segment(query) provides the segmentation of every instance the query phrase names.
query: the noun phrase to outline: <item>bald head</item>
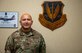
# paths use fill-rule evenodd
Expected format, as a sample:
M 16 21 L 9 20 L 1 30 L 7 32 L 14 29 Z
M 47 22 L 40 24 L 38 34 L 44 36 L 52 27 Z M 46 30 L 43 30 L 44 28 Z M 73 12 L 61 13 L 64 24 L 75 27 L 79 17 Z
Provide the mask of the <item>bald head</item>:
M 21 20 L 25 17 L 27 16 L 28 17 L 32 20 L 32 18 L 30 14 L 26 13 L 25 13 L 21 15 L 21 19 L 19 20 Z

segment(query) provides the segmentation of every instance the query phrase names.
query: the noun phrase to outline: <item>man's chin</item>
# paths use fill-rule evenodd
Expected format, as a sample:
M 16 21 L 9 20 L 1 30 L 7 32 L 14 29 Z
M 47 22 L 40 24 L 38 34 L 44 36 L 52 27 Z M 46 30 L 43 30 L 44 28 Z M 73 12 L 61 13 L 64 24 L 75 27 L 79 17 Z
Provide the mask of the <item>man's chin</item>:
M 27 26 L 21 28 L 25 29 L 29 29 L 31 27 L 25 27 Z

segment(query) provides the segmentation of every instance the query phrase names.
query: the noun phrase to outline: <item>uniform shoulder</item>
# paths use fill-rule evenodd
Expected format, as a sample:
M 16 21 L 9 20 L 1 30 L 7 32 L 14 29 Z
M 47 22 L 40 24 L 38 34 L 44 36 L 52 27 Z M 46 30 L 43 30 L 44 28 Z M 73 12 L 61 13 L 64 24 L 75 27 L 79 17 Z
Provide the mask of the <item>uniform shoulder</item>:
M 33 29 L 33 34 L 36 38 L 37 37 L 43 38 L 42 34 L 39 32 Z
M 18 30 L 14 31 L 11 35 L 11 37 L 14 37 L 19 35 L 21 33 L 19 32 L 21 31 Z

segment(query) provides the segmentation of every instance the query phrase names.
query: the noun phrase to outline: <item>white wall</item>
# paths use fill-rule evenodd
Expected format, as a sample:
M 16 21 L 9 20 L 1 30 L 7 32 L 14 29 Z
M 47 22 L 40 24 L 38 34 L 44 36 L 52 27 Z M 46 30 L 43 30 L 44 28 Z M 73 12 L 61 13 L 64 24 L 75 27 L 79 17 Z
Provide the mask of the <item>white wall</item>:
M 47 53 L 82 53 L 82 21 L 81 23 L 82 19 L 82 0 L 62 0 L 62 2 L 63 2 L 65 6 L 64 5 L 63 13 L 67 15 L 67 21 L 64 26 L 61 27 L 53 31 L 50 30 L 41 25 L 39 21 L 38 22 L 39 14 L 43 12 L 43 10 L 41 6 L 41 4 L 45 1 L 50 1 L 48 0 L 0 0 L 0 11 L 17 11 L 19 14 L 19 19 L 22 12 L 27 12 L 31 14 L 33 18 L 34 22 L 32 27 L 38 31 L 42 34 L 46 42 L 47 49 Z M 11 33 L 16 30 L 20 28 L 20 24 L 19 23 L 19 27 L 14 29 L 15 28 L 0 28 L 0 52 L 1 53 L 1 52 L 4 53 L 4 48 L 6 41 L 6 40 Z M 56 1 L 58 0 L 54 0 L 52 1 Z

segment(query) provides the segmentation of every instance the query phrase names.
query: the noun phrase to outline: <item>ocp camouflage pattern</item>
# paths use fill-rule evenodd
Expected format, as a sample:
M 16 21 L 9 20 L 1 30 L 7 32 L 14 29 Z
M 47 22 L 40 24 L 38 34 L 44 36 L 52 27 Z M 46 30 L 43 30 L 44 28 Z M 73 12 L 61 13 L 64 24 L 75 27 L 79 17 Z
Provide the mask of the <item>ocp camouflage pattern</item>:
M 44 39 L 40 33 L 32 29 L 30 29 L 32 30 L 26 33 L 24 33 L 21 29 L 19 30 L 18 30 L 13 33 L 12 34 L 12 35 L 8 37 L 5 47 L 5 53 L 46 53 L 46 47 Z

